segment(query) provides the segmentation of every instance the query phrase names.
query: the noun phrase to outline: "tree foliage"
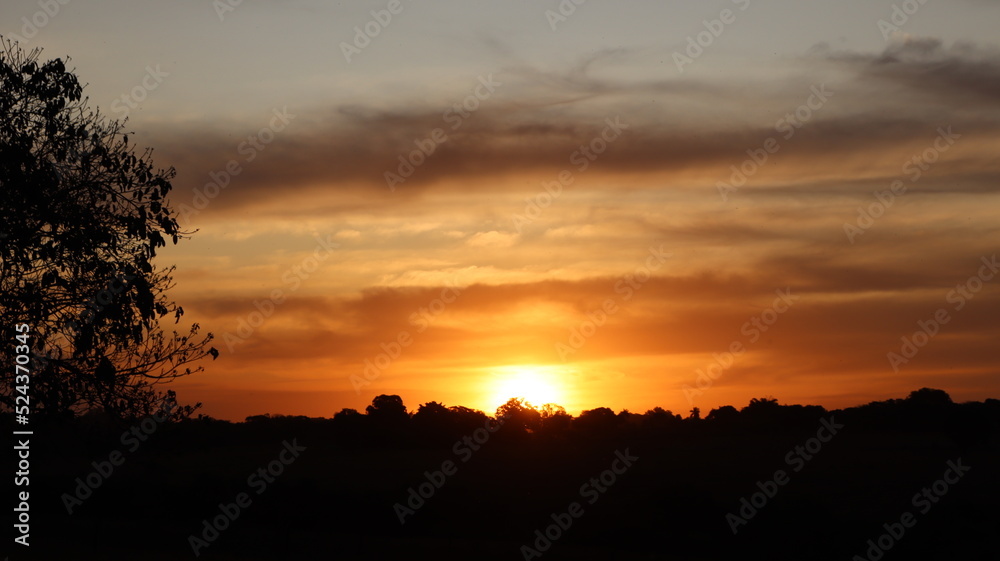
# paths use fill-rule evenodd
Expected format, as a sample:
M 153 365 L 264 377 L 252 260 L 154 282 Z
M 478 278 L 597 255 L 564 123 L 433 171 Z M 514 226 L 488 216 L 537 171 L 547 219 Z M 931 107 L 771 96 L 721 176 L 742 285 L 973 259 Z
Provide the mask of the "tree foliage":
M 366 414 L 379 422 L 385 423 L 390 425 L 404 423 L 409 419 L 409 414 L 400 396 L 394 395 L 381 394 L 374 398 L 372 404 L 366 407 Z
M 157 249 L 184 238 L 167 200 L 175 170 L 154 168 L 149 149 L 137 154 L 120 122 L 108 120 L 89 107 L 77 77 L 60 58 L 41 63 L 38 49 L 25 53 L 16 44 L 0 39 L 0 260 L 0 314 L 4 319 L 4 354 L 11 352 L 14 324 L 27 324 L 31 330 L 31 351 L 36 357 L 29 387 L 33 413 L 66 416 L 96 408 L 118 418 L 146 415 L 156 409 L 165 397 L 155 386 L 193 372 L 191 363 L 219 353 L 208 345 L 213 335 L 198 337 L 198 323 L 182 333 L 164 331 L 164 324 L 179 323 L 184 310 L 166 297 L 173 269 L 154 266 Z M 0 392 L 0 403 L 13 406 L 16 391 L 7 383 Z
M 541 413 L 523 398 L 511 398 L 496 409 L 496 419 L 505 419 L 504 424 L 508 431 L 524 432 L 525 431 L 529 432 L 537 430 L 541 424 Z

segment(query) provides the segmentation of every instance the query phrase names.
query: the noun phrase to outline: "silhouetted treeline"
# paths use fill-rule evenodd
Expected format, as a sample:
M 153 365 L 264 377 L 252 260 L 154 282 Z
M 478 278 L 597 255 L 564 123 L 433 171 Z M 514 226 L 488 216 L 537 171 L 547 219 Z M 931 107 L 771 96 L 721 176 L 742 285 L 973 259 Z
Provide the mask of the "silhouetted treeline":
M 640 414 L 597 407 L 573 417 L 554 404 L 536 408 L 514 398 L 492 414 L 430 401 L 410 410 L 398 395 L 379 395 L 365 411 L 344 409 L 327 418 L 259 414 L 237 423 L 202 416 L 150 426 L 145 439 L 122 439 L 128 429 L 95 414 L 69 424 L 37 431 L 32 449 L 36 550 L 83 559 L 194 559 L 189 540 L 241 492 L 250 493 L 253 502 L 198 554 L 199 559 L 303 559 L 335 556 L 346 559 L 525 559 L 524 547 L 542 547 L 541 560 L 737 559 L 871 559 L 975 558 L 992 539 L 1000 519 L 994 504 L 1000 493 L 1000 400 L 955 404 L 944 391 L 924 388 L 904 397 L 831 412 L 817 406 L 785 405 L 771 398 L 752 399 L 746 406 L 676 413 L 657 408 Z M 68 514 L 65 499 L 116 450 L 125 460 Z M 884 551 L 869 550 L 907 512 L 917 515 L 917 523 Z M 951 465 L 970 466 L 955 483 L 939 486 Z M 254 477 L 267 465 L 278 474 L 269 482 Z M 579 518 L 561 518 L 575 502 L 581 508 Z M 548 528 L 556 519 L 573 522 L 569 528 Z M 538 541 L 546 529 L 558 539 Z M 916 496 L 927 488 L 931 498 Z
M 548 443 L 552 441 L 666 437 L 671 435 L 728 434 L 736 435 L 762 431 L 792 432 L 814 426 L 823 418 L 832 414 L 856 430 L 917 432 L 940 431 L 959 443 L 970 444 L 986 441 L 1000 430 L 1000 400 L 988 399 L 983 402 L 954 403 L 944 390 L 924 388 L 911 392 L 906 399 L 892 399 L 830 412 L 821 406 L 780 404 L 775 398 L 753 398 L 745 407 L 721 406 L 702 416 L 697 408 L 683 415 L 657 407 L 642 413 L 616 412 L 606 406 L 584 411 L 572 417 L 561 407 L 550 404 L 535 408 L 522 399 L 512 398 L 492 415 L 462 406 L 449 406 L 431 400 L 410 411 L 399 395 L 378 395 L 364 412 L 345 408 L 328 418 L 264 414 L 247 417 L 241 424 L 222 421 L 203 415 L 185 422 L 208 435 L 212 431 L 245 431 L 251 433 L 307 433 L 348 446 L 375 446 L 428 447 L 449 445 L 495 419 L 505 418 L 500 433 L 502 437 Z

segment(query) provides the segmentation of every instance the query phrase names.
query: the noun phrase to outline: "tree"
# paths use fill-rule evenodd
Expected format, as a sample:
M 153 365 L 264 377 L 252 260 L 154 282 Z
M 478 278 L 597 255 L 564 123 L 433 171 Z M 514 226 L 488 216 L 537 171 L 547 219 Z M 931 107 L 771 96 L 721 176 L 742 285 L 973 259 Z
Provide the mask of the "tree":
M 451 411 L 441 403 L 434 401 L 430 401 L 419 406 L 417 411 L 414 415 L 414 420 L 426 418 L 429 419 L 436 419 L 447 418 L 451 413 Z
M 547 403 L 538 408 L 538 410 L 543 420 L 544 419 L 548 419 L 557 416 L 568 416 L 568 415 L 564 407 L 560 405 L 551 403 Z
M 554 404 L 544 404 L 540 410 L 541 418 L 541 428 L 548 433 L 565 433 L 570 429 L 573 419 L 566 411 L 564 407 Z
M 3 319 L 3 362 L 10 365 L 15 325 L 28 326 L 30 352 L 34 357 L 28 384 L 21 384 L 36 415 L 69 416 L 97 408 L 118 419 L 149 415 L 166 397 L 157 386 L 202 369 L 190 366 L 207 356 L 218 357 L 218 351 L 210 346 L 211 334 L 198 338 L 199 326 L 195 323 L 184 333 L 163 331 L 168 315 L 179 324 L 184 309 L 167 299 L 173 268 L 154 267 L 155 252 L 170 239 L 175 244 L 191 232 L 181 232 L 167 199 L 175 171 L 154 168 L 149 148 L 137 156 L 120 121 L 108 121 L 82 97 L 83 86 L 60 58 L 39 64 L 40 49 L 25 53 L 16 44 L 0 38 L 0 283 L 0 315 Z M 5 383 L 0 390 L 0 403 L 12 408 L 20 391 Z
M 739 418 L 739 411 L 734 407 L 730 405 L 725 405 L 715 409 L 712 409 L 706 417 L 706 421 L 732 422 Z
M 591 433 L 608 433 L 615 429 L 619 423 L 619 419 L 611 408 L 603 407 L 599 407 L 594 409 L 582 411 L 573 423 L 574 428 Z
M 531 432 L 537 430 L 541 423 L 541 414 L 528 402 L 522 398 L 511 398 L 497 409 L 495 419 L 505 419 L 502 424 L 508 431 L 512 431 L 520 433 L 525 432 Z
M 361 417 L 361 415 L 356 409 L 350 408 L 342 408 L 340 412 L 335 413 L 333 417 L 334 420 L 344 420 L 357 419 Z
M 654 409 L 648 410 L 644 413 L 642 422 L 644 427 L 654 430 L 664 430 L 669 428 L 678 426 L 682 421 L 680 414 L 675 414 L 668 410 L 665 410 L 660 407 L 654 407 Z
M 396 424 L 405 422 L 409 419 L 409 415 L 401 397 L 397 395 L 380 394 L 373 399 L 372 404 L 366 407 L 366 414 L 374 420 L 391 424 Z
M 749 401 L 748 406 L 744 408 L 744 411 L 772 411 L 778 409 L 780 406 L 778 400 L 772 397 L 765 397 L 763 398 L 753 398 Z
M 414 431 L 424 442 L 433 445 L 446 446 L 459 436 L 456 423 L 458 415 L 439 402 L 433 401 L 421 404 L 411 418 Z
M 953 401 L 947 392 L 943 390 L 924 387 L 918 390 L 912 391 L 907 398 L 907 402 L 919 405 L 933 407 L 941 407 L 951 405 Z
M 453 421 L 457 429 L 463 434 L 467 434 L 484 425 L 490 417 L 481 411 L 462 406 L 452 406 L 448 408 L 452 415 Z
M 451 410 L 446 407 L 441 403 L 435 401 L 431 401 L 420 405 L 412 417 L 414 424 L 424 429 L 435 431 L 440 431 L 444 430 L 451 425 L 454 415 Z

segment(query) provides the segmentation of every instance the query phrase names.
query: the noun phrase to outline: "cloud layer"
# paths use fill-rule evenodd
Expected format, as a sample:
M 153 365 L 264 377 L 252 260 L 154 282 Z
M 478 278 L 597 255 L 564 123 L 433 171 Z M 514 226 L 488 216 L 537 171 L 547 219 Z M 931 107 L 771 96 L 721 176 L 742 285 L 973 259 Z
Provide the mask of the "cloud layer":
M 164 126 L 148 132 L 161 158 L 181 169 L 173 204 L 184 204 L 232 159 L 243 168 L 191 221 L 201 232 L 178 254 L 178 300 L 216 334 L 234 333 L 274 288 L 287 292 L 287 302 L 204 376 L 215 384 L 299 391 L 309 414 L 328 414 L 342 406 L 361 407 L 377 393 L 403 393 L 410 406 L 435 398 L 488 409 L 490 400 L 477 389 L 503 364 L 560 364 L 571 410 L 598 406 L 706 408 L 765 395 L 837 406 L 897 395 L 921 386 L 945 387 L 961 400 L 998 394 L 994 354 L 1000 297 L 995 280 L 977 276 L 996 252 L 1000 56 L 994 48 L 905 37 L 876 55 L 819 48 L 768 73 L 786 76 L 775 82 L 615 77 L 612 66 L 637 55 L 628 51 L 605 51 L 558 75 L 519 65 L 495 70 L 496 92 L 476 96 L 476 80 L 451 98 L 386 109 L 359 104 L 322 108 L 291 108 L 292 122 L 248 162 L 240 144 L 268 124 L 268 117 L 244 130 Z M 405 331 L 413 342 L 359 396 L 349 381 Z M 907 362 L 893 365 L 889 356 L 940 308 L 950 320 Z M 691 401 L 684 389 L 736 341 L 748 351 Z M 786 289 L 800 298 L 766 330 L 744 327 L 774 306 L 775 291 Z M 558 351 L 609 299 L 617 306 L 578 350 Z M 336 252 L 307 275 L 294 272 L 316 246 L 315 235 L 338 241 Z M 391 190 L 385 172 L 400 173 L 400 158 L 424 161 Z M 661 248 L 672 256 L 644 279 L 650 249 Z M 960 309 L 954 291 L 974 277 L 981 286 Z M 457 284 L 460 295 L 440 307 L 441 295 Z M 433 154 L 409 156 L 433 141 Z M 226 415 L 246 409 L 229 404 Z M 447 140 L 434 142 L 436 128 Z

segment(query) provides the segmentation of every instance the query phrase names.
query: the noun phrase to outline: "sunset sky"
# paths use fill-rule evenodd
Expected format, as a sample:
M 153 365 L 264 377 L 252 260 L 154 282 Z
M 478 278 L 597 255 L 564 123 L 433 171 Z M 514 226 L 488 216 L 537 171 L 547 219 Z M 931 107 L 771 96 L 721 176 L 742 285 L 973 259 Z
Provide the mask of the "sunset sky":
M 984 0 L 796 2 L 789 0 L 582 2 L 549 0 L 516 2 L 333 2 L 282 0 L 175 2 L 70 0 L 50 17 L 32 0 L 12 0 L 0 6 L 0 33 L 20 35 L 46 59 L 70 56 L 91 103 L 113 118 L 125 118 L 139 148 L 153 147 L 156 164 L 178 168 L 171 201 L 195 236 L 160 253 L 160 265 L 177 264 L 172 299 L 216 338 L 222 357 L 174 385 L 182 402 L 202 401 L 208 415 L 235 420 L 265 412 L 329 417 L 345 406 L 362 410 L 377 394 L 400 394 L 410 409 L 430 400 L 492 411 L 509 396 L 560 403 L 572 414 L 601 405 L 640 413 L 657 405 L 681 414 L 765 396 L 834 408 L 901 396 L 923 386 L 945 389 L 958 401 L 999 397 L 1000 270 L 1000 35 L 1000 3 Z

